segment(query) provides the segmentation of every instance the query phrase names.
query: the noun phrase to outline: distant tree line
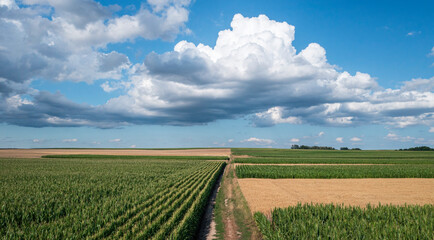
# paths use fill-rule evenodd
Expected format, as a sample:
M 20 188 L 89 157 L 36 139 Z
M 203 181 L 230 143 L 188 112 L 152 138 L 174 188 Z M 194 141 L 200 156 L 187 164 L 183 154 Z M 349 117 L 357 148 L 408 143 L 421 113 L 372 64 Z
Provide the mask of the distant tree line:
M 405 149 L 399 149 L 399 151 L 434 151 L 434 148 L 431 148 L 427 146 L 418 146 L 420 147 L 416 147 Z
M 291 149 L 307 149 L 324 150 L 336 150 L 335 148 L 326 146 L 312 146 L 300 145 L 302 146 L 297 145 L 293 145 L 292 144 Z
M 340 150 L 362 150 L 359 148 L 353 148 L 351 149 L 347 147 L 341 147 Z

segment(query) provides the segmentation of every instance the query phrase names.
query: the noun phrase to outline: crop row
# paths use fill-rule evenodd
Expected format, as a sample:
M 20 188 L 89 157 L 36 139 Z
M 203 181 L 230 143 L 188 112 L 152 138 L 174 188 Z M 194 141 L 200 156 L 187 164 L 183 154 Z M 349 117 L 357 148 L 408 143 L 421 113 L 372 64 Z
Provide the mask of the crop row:
M 411 205 L 405 206 L 394 206 L 386 205 L 375 207 L 370 207 L 369 205 L 365 208 L 354 206 L 346 206 L 329 204 L 325 205 L 301 204 L 283 209 L 276 209 L 272 212 L 271 221 L 268 220 L 266 216 L 259 212 L 254 215 L 257 225 L 265 240 L 292 239 L 422 239 L 431 240 L 434 235 L 434 205 L 415 206 Z
M 45 155 L 41 157 L 44 158 L 54 158 L 73 159 L 77 158 L 82 159 L 101 159 L 105 160 L 110 159 L 154 159 L 177 160 L 228 160 L 228 156 L 148 156 L 144 155 L 140 156 L 136 155 L 100 155 L 78 154 L 72 154 L 70 155 Z
M 405 164 L 407 165 L 328 165 L 306 166 L 287 166 L 265 165 L 240 165 L 236 167 L 236 173 L 239 178 L 271 178 L 275 179 L 280 178 L 317 178 L 321 179 L 334 178 L 434 178 L 434 164 L 427 164 L 411 165 Z
M 213 184 L 224 166 L 224 162 L 206 161 L 135 159 L 0 159 L 0 208 L 0 235 L 8 239 L 50 239 L 119 238 L 138 237 L 163 239 L 175 234 L 183 234 L 187 239 L 193 237 L 198 225 L 190 225 L 197 222 L 201 215 Z
M 372 157 L 368 158 L 352 157 L 345 157 L 339 156 L 341 157 L 332 157 L 334 158 L 326 157 L 321 158 L 319 157 L 312 158 L 312 157 L 283 158 L 277 157 L 262 157 L 240 158 L 235 158 L 235 163 L 244 163 L 267 164 L 434 164 L 434 158 L 423 157 L 417 158 L 384 158 Z
M 254 157 L 267 157 L 290 158 L 359 158 L 391 159 L 397 158 L 398 159 L 434 159 L 434 152 L 430 151 L 426 152 L 416 151 L 404 151 L 382 150 L 374 150 L 352 151 L 326 150 L 303 150 L 281 149 L 269 149 L 241 148 L 232 149 L 232 155 L 246 155 Z

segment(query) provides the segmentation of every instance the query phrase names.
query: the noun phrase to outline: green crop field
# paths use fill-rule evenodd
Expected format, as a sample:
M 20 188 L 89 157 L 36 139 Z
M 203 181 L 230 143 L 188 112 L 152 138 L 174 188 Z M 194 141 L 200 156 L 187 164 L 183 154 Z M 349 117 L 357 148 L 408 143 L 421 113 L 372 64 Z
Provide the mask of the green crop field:
M 254 217 L 257 225 L 264 239 L 386 239 L 433 239 L 434 211 L 434 206 L 430 204 L 422 206 L 414 205 L 398 206 L 382 205 L 375 207 L 368 206 L 364 208 L 356 206 L 346 206 L 330 204 L 300 204 L 283 209 L 275 209 L 270 218 L 259 212 L 255 213 Z M 300 150 L 278 149 L 233 149 L 232 155 L 248 155 L 248 158 L 235 158 L 235 162 L 241 164 L 236 167 L 236 173 L 239 178 L 303 178 L 318 179 L 341 178 L 434 178 L 434 152 L 410 151 L 371 151 L 349 150 L 342 151 L 336 150 Z M 271 164 L 328 164 L 326 165 L 294 165 L 288 166 Z M 370 164 L 368 165 L 335 165 L 337 164 Z M 252 165 L 242 165 L 244 162 Z
M 382 150 L 374 151 L 352 151 L 324 150 L 301 150 L 279 149 L 235 149 L 233 152 L 234 155 L 249 155 L 249 158 L 235 158 L 236 163 L 276 164 L 283 164 L 287 163 L 292 164 L 298 164 L 302 163 L 309 164 L 434 164 L 434 151 L 426 152 L 419 151 L 415 152 Z
M 69 155 L 45 155 L 41 157 L 44 158 L 65 158 L 70 159 L 74 158 L 89 159 L 158 159 L 179 160 L 228 160 L 228 157 L 224 156 L 150 156 L 142 155 L 144 156 L 132 155 L 100 155 L 78 154 L 71 154 Z
M 90 158 L 86 159 L 74 158 L 61 158 L 56 159 L 0 159 L 0 234 L 3 239 L 99 239 L 103 238 L 182 239 L 190 239 L 195 237 L 202 214 L 213 186 L 226 164 L 222 161 L 198 161 L 170 159 L 164 160 L 144 159 Z
M 266 164 L 434 164 L 434 157 L 424 157 L 412 158 L 406 157 L 400 158 L 396 157 L 392 158 L 383 158 L 371 157 L 367 158 L 353 157 L 344 157 L 340 156 L 336 157 L 311 157 L 305 156 L 307 157 L 286 158 L 274 157 L 262 157 L 240 158 L 235 158 L 235 163 L 243 163 Z
M 244 148 L 238 148 L 236 149 L 232 149 L 232 155 L 246 155 L 255 157 L 290 158 L 321 158 L 336 159 L 349 158 L 353 159 L 357 158 L 364 159 L 378 159 L 376 160 L 385 159 L 393 159 L 400 160 L 404 159 L 413 160 L 434 160 L 434 151 L 404 151 L 382 150 L 365 150 L 361 151 L 351 150 L 342 151 L 338 150 L 303 150 L 281 149 L 266 149 Z
M 416 206 L 380 206 L 373 208 L 369 206 L 365 209 L 358 207 L 348 207 L 330 204 L 324 205 L 317 205 L 307 204 L 305 205 L 299 205 L 283 209 L 276 209 L 272 212 L 271 221 L 261 213 L 256 213 L 254 217 L 264 240 L 295 239 L 424 239 L 429 240 L 433 239 L 434 233 L 434 205 Z
M 239 178 L 270 178 L 274 179 L 281 178 L 317 178 L 321 179 L 334 178 L 434 178 L 434 164 L 422 164 L 414 165 L 404 164 L 402 165 L 331 165 L 303 166 L 250 165 L 241 165 L 236 167 L 236 173 Z

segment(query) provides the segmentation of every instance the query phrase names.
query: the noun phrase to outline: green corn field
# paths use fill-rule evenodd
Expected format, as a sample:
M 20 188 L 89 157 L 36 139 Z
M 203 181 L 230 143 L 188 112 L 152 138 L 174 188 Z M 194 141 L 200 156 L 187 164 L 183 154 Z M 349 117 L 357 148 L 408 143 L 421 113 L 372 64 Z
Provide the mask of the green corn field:
M 413 165 L 403 164 L 401 165 L 327 165 L 305 166 L 287 166 L 265 165 L 241 165 L 236 167 L 236 173 L 239 178 L 270 178 L 274 179 L 281 178 L 317 178 L 321 179 L 336 178 L 434 178 L 434 164 L 423 164 Z
M 385 159 L 394 160 L 407 159 L 411 160 L 422 159 L 429 159 L 434 160 L 434 151 L 405 151 L 383 150 L 368 150 L 358 151 L 350 150 L 346 151 L 332 150 L 304 150 L 282 149 L 247 148 L 237 148 L 231 149 L 233 155 L 247 155 L 252 157 L 271 158 L 327 158 L 340 159 L 345 158 L 374 159 Z
M 396 157 L 392 158 L 367 157 L 365 158 L 336 156 L 332 157 L 287 157 L 283 158 L 279 157 L 262 157 L 240 158 L 235 158 L 235 163 L 243 163 L 266 164 L 434 164 L 434 154 L 430 157 L 420 157 L 414 158 L 404 157 L 400 158 Z
M 254 217 L 264 240 L 297 239 L 418 239 L 431 240 L 434 236 L 434 205 L 414 206 L 382 206 L 372 207 L 368 205 L 366 208 L 328 204 L 299 204 L 299 205 L 281 209 L 276 209 L 272 212 L 270 221 L 263 213 L 255 213 Z
M 102 158 L 90 159 L 62 158 L 60 159 L 0 159 L 0 235 L 4 239 L 99 239 L 106 238 L 169 239 L 191 239 L 195 237 L 201 217 L 215 182 L 223 170 L 225 161 L 209 161 L 134 159 L 106 159 Z

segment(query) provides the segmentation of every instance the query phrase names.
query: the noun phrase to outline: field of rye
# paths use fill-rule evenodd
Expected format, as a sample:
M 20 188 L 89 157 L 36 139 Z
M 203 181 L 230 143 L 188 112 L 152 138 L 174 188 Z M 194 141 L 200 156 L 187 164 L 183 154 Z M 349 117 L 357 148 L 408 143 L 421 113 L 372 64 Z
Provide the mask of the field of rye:
M 179 239 L 193 239 L 197 232 L 201 218 L 214 184 L 224 168 L 225 161 L 204 161 L 180 159 L 171 159 L 99 158 L 90 158 L 0 159 L 0 234 L 3 239 L 100 239 L 104 238 Z

